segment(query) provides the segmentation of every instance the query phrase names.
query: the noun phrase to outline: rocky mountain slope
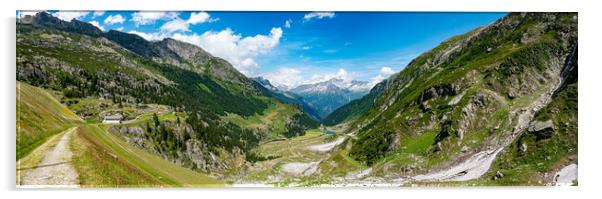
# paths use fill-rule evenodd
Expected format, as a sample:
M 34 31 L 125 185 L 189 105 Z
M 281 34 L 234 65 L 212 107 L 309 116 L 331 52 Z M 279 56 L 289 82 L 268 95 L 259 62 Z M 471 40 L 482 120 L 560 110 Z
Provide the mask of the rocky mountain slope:
M 350 125 L 349 133 L 356 136 L 349 144 L 351 157 L 372 167 L 371 175 L 387 177 L 419 175 L 412 179 L 419 181 L 460 181 L 476 179 L 494 183 L 510 182 L 519 183 L 536 183 L 540 179 L 564 165 L 576 163 L 577 109 L 576 71 L 577 49 L 577 13 L 512 13 L 494 23 L 452 38 L 413 60 L 404 70 L 382 83 L 382 91 L 357 101 L 359 112 L 365 112 Z M 354 112 L 347 107 L 334 112 Z M 346 121 L 344 117 L 335 121 Z
M 223 119 L 226 115 L 234 114 L 244 118 L 263 114 L 269 107 L 282 102 L 267 95 L 251 80 L 243 75 L 223 59 L 211 55 L 200 48 L 190 44 L 167 38 L 158 42 L 149 42 L 136 35 L 115 31 L 103 32 L 91 24 L 75 20 L 69 22 L 63 21 L 42 11 L 34 16 L 27 16 L 17 21 L 17 80 L 36 86 L 57 91 L 63 96 L 62 101 L 75 109 L 77 114 L 91 121 L 98 121 L 106 112 L 124 114 L 127 119 L 136 119 L 128 113 L 148 109 L 148 104 L 158 104 L 168 106 L 159 114 L 167 115 L 166 111 L 173 112 L 177 117 L 177 121 L 153 121 L 149 119 L 136 123 L 139 131 L 125 131 L 137 133 L 148 145 L 143 146 L 149 150 L 175 162 L 194 168 L 201 168 L 207 170 L 224 167 L 217 154 L 254 158 L 248 152 L 257 145 L 267 132 L 244 128 Z M 287 118 L 281 118 L 285 123 L 285 132 L 305 130 L 314 125 L 302 110 L 287 106 L 293 114 L 289 114 Z M 195 147 L 199 150 L 190 150 Z

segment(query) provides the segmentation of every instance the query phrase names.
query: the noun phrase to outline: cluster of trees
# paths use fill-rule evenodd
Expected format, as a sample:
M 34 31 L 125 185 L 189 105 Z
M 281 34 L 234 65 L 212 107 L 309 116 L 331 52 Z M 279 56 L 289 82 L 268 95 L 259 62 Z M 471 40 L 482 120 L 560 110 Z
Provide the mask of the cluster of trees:
M 222 148 L 231 151 L 239 149 L 245 152 L 258 145 L 259 137 L 254 130 L 243 129 L 233 124 L 222 122 L 219 116 L 228 113 L 238 114 L 244 117 L 262 113 L 269 105 L 262 99 L 262 93 L 249 82 L 229 82 L 218 79 L 208 74 L 202 74 L 187 70 L 168 64 L 159 63 L 128 51 L 116 50 L 119 54 L 93 52 L 84 47 L 74 46 L 67 44 L 53 44 L 48 46 L 39 43 L 41 39 L 32 32 L 22 32 L 17 36 L 22 39 L 17 48 L 17 80 L 29 83 L 33 85 L 62 91 L 67 98 L 100 97 L 107 97 L 112 99 L 114 103 L 154 103 L 167 105 L 185 112 L 190 116 L 184 121 L 191 126 L 194 132 L 194 137 L 206 143 L 209 147 Z M 166 122 L 159 121 L 158 117 L 154 115 L 154 121 L 147 125 L 145 131 L 160 152 L 174 157 L 177 150 L 185 150 L 185 141 L 191 137 L 186 132 L 180 138 L 174 133 L 175 129 Z M 308 128 L 317 126 L 317 122 L 300 113 L 286 126 L 291 128 L 289 137 L 301 134 Z M 157 75 L 166 78 L 169 83 L 150 76 L 135 67 L 140 67 Z M 59 34 L 63 33 L 49 28 L 41 28 Z M 24 25 L 19 25 L 17 29 L 28 28 Z M 61 63 L 50 62 L 46 60 L 57 60 Z M 135 66 L 121 64 L 126 63 L 135 63 Z M 68 35 L 79 36 L 75 32 Z
M 369 165 L 371 165 L 379 160 L 385 156 L 393 140 L 394 133 L 388 130 L 382 129 L 373 129 L 368 133 L 363 133 L 358 135 L 358 139 L 354 140 L 354 147 L 352 147 L 350 151 L 350 155 L 359 161 L 364 162 Z
M 287 130 L 287 131 L 282 134 L 284 136 L 288 138 L 292 137 L 305 135 L 305 131 L 308 129 L 315 128 L 317 128 L 320 124 L 305 114 L 299 113 L 297 113 L 292 116 L 291 120 L 286 123 L 285 126 Z
M 180 136 L 175 132 L 179 124 L 169 124 L 165 122 L 161 122 L 155 112 L 153 115 L 152 122 L 146 123 L 145 133 L 148 138 L 153 144 L 154 149 L 160 153 L 174 158 L 177 157 L 177 151 L 181 151 L 186 150 L 186 141 L 191 138 L 188 132 L 180 131 Z
M 241 128 L 231 123 L 225 123 L 219 118 L 212 115 L 209 115 L 205 112 L 196 112 L 187 116 L 186 123 L 190 124 L 194 131 L 197 138 L 204 141 L 210 149 L 223 148 L 233 153 L 237 149 L 246 152 L 258 145 L 260 140 L 255 130 Z

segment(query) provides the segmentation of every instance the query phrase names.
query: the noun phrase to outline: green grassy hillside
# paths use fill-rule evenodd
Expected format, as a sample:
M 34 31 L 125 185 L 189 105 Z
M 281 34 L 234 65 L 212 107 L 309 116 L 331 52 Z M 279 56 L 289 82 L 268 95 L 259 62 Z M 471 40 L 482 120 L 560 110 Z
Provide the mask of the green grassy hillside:
M 261 114 L 256 114 L 252 116 L 243 117 L 239 115 L 231 113 L 227 115 L 222 117 L 223 120 L 233 123 L 243 128 L 260 130 L 258 131 L 262 132 L 266 132 L 269 138 L 274 138 L 282 135 L 289 131 L 286 126 L 288 122 L 290 122 L 295 114 L 303 114 L 292 105 L 288 104 L 284 104 L 274 100 L 271 100 L 267 109 Z M 311 126 L 315 128 L 316 124 Z
M 220 118 L 230 113 L 245 117 L 251 117 L 264 113 L 268 107 L 267 101 L 278 100 L 265 95 L 252 82 L 224 60 L 213 56 L 196 46 L 171 39 L 160 42 L 147 41 L 137 35 L 113 31 L 104 33 L 88 23 L 76 21 L 69 22 L 63 21 L 47 13 L 43 12 L 17 22 L 17 80 L 62 93 L 63 100 L 88 122 L 100 122 L 103 113 L 120 113 L 129 120 L 142 113 L 136 109 L 139 104 L 158 104 L 170 107 L 170 112 L 185 112 L 189 117 L 181 118 L 181 122 L 189 125 L 188 134 L 195 134 L 194 138 L 217 151 L 223 148 L 227 149 L 228 153 L 247 152 L 256 145 L 260 138 L 252 131 L 224 121 Z M 293 117 L 284 127 L 288 131 L 301 132 L 308 129 L 301 118 L 297 120 Z M 160 140 L 171 146 L 175 145 L 182 146 L 185 141 L 182 136 L 174 140 Z M 163 155 L 175 156 L 175 150 L 161 151 L 171 153 Z M 190 51 L 198 52 L 193 56 L 188 56 Z M 299 108 L 290 106 L 302 115 Z M 185 150 L 181 146 L 176 150 Z
M 71 144 L 75 149 L 74 165 L 80 174 L 80 180 L 83 186 L 100 187 L 146 186 L 151 187 L 162 186 L 185 187 L 216 187 L 223 186 L 223 183 L 205 175 L 179 166 L 163 159 L 140 148 L 135 147 L 129 144 L 119 136 L 111 134 L 108 130 L 106 126 L 90 125 L 80 126 L 75 143 Z
M 357 132 L 357 137 L 349 153 L 353 158 L 368 165 L 376 165 L 374 172 L 384 174 L 397 173 L 401 167 L 407 173 L 432 169 L 472 153 L 491 147 L 497 147 L 497 141 L 509 136 L 519 124 L 518 114 L 537 102 L 540 96 L 556 86 L 565 62 L 570 61 L 573 48 L 576 44 L 577 30 L 576 13 L 513 13 L 489 25 L 449 39 L 430 51 L 421 55 L 409 63 L 406 68 L 389 79 L 385 88 L 374 100 L 374 104 L 355 122 L 351 125 L 349 132 Z M 535 143 L 529 136 L 521 138 L 531 147 L 538 148 L 545 147 L 565 149 L 576 143 L 576 137 L 555 134 L 551 141 L 542 141 Z M 568 96 L 575 96 L 575 102 L 564 100 L 561 105 L 576 108 L 576 91 Z M 550 156 L 543 165 L 555 163 L 555 156 Z M 561 125 L 571 120 L 562 118 L 554 124 Z M 576 131 L 576 125 L 567 125 L 568 132 Z M 555 150 L 545 150 L 544 154 Z
M 78 116 L 63 105 L 51 94 L 47 91 L 43 89 L 29 85 L 29 84 L 17 81 L 17 157 L 18 160 L 28 154 L 43 143 L 50 137 L 82 122 Z

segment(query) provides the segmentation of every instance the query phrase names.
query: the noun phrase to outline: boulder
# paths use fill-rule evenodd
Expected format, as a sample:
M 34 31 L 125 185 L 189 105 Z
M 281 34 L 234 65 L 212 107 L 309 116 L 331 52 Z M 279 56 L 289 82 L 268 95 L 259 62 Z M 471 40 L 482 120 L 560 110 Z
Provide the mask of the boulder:
M 546 121 L 533 121 L 529 124 L 528 131 L 529 133 L 533 133 L 537 138 L 538 140 L 545 139 L 552 137 L 554 132 L 554 124 L 552 120 L 548 120 Z
M 519 150 L 524 153 L 525 152 L 526 152 L 528 147 L 527 147 L 526 143 L 523 143 L 519 146 Z
M 442 147 L 441 142 L 437 142 L 436 147 L 435 145 L 435 149 L 436 153 L 437 151 L 441 151 L 442 149 Z
M 470 147 L 466 146 L 463 146 L 461 149 L 461 153 L 465 153 L 469 151 L 470 151 Z
M 503 173 L 499 172 L 501 171 L 496 171 L 496 173 L 494 177 L 493 176 L 493 180 L 496 180 L 504 177 Z

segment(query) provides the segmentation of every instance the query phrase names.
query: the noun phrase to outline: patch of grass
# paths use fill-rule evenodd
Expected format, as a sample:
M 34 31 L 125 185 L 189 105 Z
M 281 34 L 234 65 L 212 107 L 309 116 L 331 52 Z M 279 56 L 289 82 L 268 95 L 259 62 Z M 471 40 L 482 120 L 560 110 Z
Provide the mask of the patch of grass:
M 409 139 L 405 139 L 401 142 L 401 146 L 405 146 L 404 152 L 415 153 L 423 153 L 427 151 L 435 142 L 435 136 L 436 138 L 438 132 L 436 131 L 427 131 L 427 132 Z
M 70 127 L 74 126 L 83 122 L 78 116 L 63 105 L 46 90 L 17 81 L 17 131 L 17 143 L 16 156 L 17 160 L 25 156 L 42 144 L 51 136 L 61 132 Z
M 111 149 L 106 147 L 95 138 L 90 128 L 79 128 L 77 132 L 73 135 L 72 141 L 70 145 L 74 155 L 73 164 L 79 174 L 80 185 L 84 187 L 154 187 L 161 186 L 162 182 L 115 155 L 115 152 Z
M 345 176 L 350 172 L 357 171 L 365 167 L 360 163 L 354 160 L 349 156 L 349 152 L 345 149 L 338 149 L 332 153 L 328 159 L 320 164 L 319 167 L 323 174 L 330 176 Z
M 222 120 L 233 123 L 243 128 L 256 129 L 269 133 L 270 138 L 274 138 L 278 137 L 283 133 L 287 132 L 286 123 L 297 111 L 293 106 L 274 101 L 271 101 L 268 108 L 261 114 L 256 114 L 251 116 L 243 117 L 237 114 L 229 113 L 223 117 L 222 115 Z
M 127 143 L 120 137 L 109 133 L 105 128 L 94 125 L 87 125 L 82 127 L 96 139 L 106 148 L 111 149 L 117 157 L 124 160 L 138 168 L 167 186 L 178 186 L 201 187 L 216 187 L 223 186 L 223 183 L 204 175 L 204 174 L 187 169 L 165 160 L 164 160 L 157 156 L 149 153 L 142 149 L 133 146 Z

